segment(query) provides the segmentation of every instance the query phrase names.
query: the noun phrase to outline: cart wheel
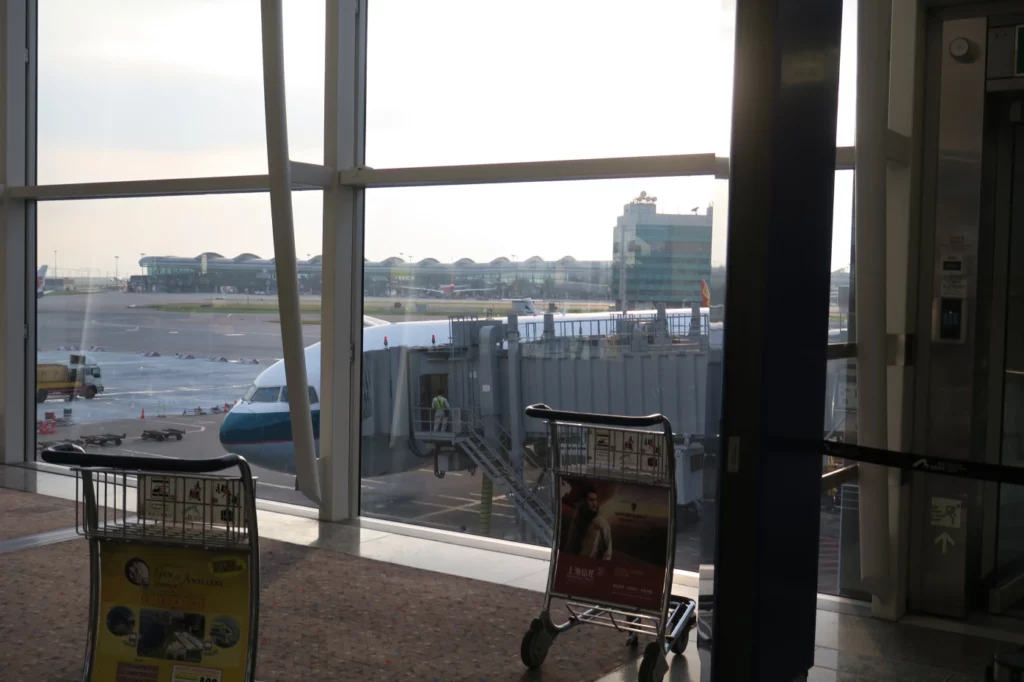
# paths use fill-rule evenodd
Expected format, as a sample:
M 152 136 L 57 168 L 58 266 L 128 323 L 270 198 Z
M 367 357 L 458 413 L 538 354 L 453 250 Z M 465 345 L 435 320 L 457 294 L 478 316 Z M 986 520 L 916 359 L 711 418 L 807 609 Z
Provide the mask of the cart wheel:
M 633 648 L 637 646 L 638 642 L 638 635 L 635 633 L 630 633 L 627 638 L 626 645 L 629 648 Z
M 443 479 L 445 476 L 446 472 L 442 471 L 439 471 L 435 469 L 434 473 L 435 477 L 439 479 Z
M 688 644 L 691 631 L 695 620 L 691 617 L 689 623 L 684 627 L 675 643 L 672 644 L 671 649 L 672 653 L 679 655 L 684 654 Z
M 114 440 L 114 444 L 117 446 L 119 446 L 122 444 L 122 440 L 119 438 Z
M 525 634 L 521 644 L 521 660 L 528 668 L 533 669 L 539 668 L 543 663 L 550 647 L 551 639 L 544 631 L 543 623 L 538 619 L 533 619 L 530 628 Z
M 158 435 L 157 438 L 158 442 L 163 442 L 165 439 L 166 438 L 162 435 Z
M 180 434 L 176 434 L 176 440 L 181 441 L 182 439 L 182 435 Z
M 645 647 L 638 673 L 638 682 L 661 682 L 664 677 L 665 668 L 664 657 L 661 646 L 659 642 L 651 642 Z M 661 663 L 660 670 L 659 672 L 659 663 Z

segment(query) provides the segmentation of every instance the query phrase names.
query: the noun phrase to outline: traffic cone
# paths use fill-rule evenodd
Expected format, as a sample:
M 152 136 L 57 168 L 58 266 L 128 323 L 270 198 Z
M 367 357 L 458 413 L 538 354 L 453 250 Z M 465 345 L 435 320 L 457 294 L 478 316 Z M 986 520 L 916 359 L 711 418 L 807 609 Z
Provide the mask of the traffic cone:
M 145 420 L 145 411 L 142 407 L 140 419 L 143 420 Z

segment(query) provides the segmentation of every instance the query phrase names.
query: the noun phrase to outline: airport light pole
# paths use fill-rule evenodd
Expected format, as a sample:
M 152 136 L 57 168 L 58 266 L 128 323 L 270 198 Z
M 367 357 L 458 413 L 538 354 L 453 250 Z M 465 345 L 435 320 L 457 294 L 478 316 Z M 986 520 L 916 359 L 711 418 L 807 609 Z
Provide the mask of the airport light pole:
M 117 280 L 119 275 L 119 256 L 115 256 L 115 280 Z
M 55 279 L 57 276 L 57 257 L 58 251 L 54 249 L 54 274 L 53 272 Z

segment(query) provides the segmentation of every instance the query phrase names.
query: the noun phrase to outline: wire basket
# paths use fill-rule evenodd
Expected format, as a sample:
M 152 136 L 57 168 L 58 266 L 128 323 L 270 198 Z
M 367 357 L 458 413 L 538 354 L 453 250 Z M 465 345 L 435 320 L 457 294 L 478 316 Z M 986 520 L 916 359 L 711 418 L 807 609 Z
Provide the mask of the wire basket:
M 86 504 L 76 506 L 76 526 L 80 534 L 90 538 L 190 546 L 244 549 L 250 544 L 246 514 L 245 488 L 242 479 L 211 475 L 181 475 L 165 473 L 135 472 L 105 468 L 75 468 L 80 484 L 76 488 L 76 500 Z

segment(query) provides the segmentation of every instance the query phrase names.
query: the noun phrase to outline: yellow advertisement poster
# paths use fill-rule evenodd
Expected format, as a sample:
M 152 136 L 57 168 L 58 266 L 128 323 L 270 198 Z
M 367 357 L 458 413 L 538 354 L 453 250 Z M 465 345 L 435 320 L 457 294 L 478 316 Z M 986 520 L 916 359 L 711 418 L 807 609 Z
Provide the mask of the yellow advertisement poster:
M 100 544 L 101 577 L 99 621 L 97 625 L 97 644 L 92 680 L 98 682 L 244 682 L 249 630 L 249 566 L 247 553 L 163 546 L 153 546 L 105 541 Z

